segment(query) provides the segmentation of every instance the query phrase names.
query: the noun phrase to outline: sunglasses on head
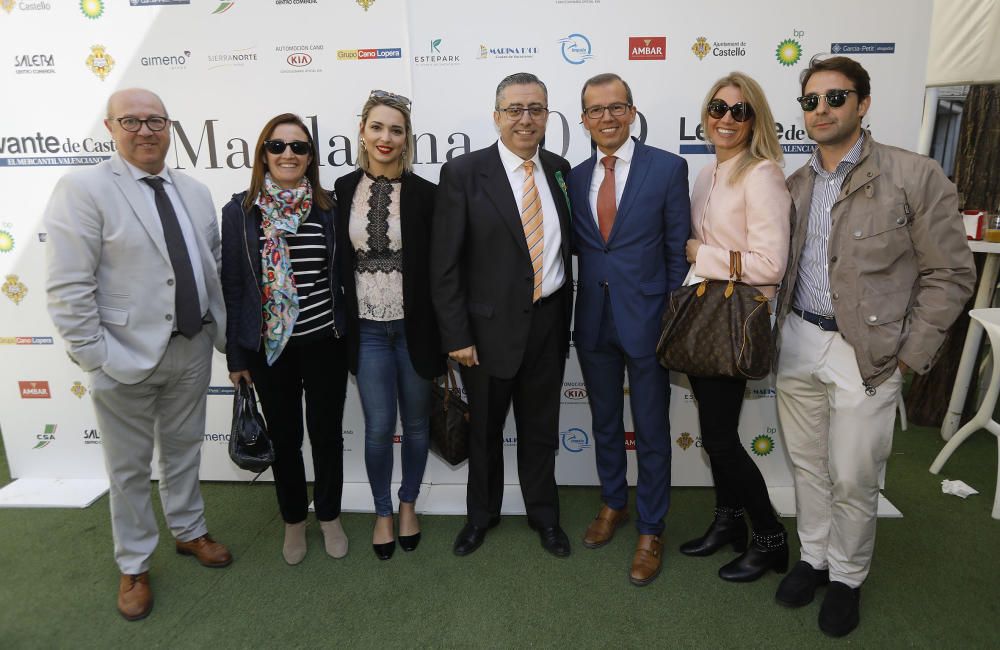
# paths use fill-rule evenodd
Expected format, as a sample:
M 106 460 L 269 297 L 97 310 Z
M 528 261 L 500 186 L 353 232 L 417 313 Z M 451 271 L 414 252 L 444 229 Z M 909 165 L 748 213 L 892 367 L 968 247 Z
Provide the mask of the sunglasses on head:
M 709 116 L 715 119 L 722 119 L 728 111 L 730 112 L 733 119 L 737 122 L 744 122 L 755 116 L 752 108 L 747 102 L 740 102 L 731 106 L 721 99 L 714 99 L 707 104 L 707 112 Z
M 287 147 L 291 147 L 292 152 L 297 155 L 306 155 L 312 152 L 312 144 L 304 141 L 297 141 L 286 142 L 279 139 L 277 140 L 266 140 L 264 143 L 265 150 L 274 155 L 279 155 L 283 153 Z
M 412 103 L 410 99 L 404 96 L 382 90 L 371 90 L 369 98 L 380 99 L 403 105 L 408 107 L 412 105 Z
M 830 90 L 825 94 L 820 94 L 812 93 L 796 98 L 803 111 L 810 112 L 817 108 L 821 97 L 825 99 L 829 107 L 836 108 L 844 105 L 849 94 L 852 93 L 858 94 L 856 90 L 837 89 Z

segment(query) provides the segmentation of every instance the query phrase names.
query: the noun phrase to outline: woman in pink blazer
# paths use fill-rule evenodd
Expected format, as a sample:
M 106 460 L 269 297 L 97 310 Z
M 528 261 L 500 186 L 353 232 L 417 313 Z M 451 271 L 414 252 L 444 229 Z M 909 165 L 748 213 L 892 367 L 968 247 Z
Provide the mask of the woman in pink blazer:
M 772 114 L 760 85 L 744 73 L 735 72 L 715 82 L 706 97 L 702 110 L 702 128 L 715 150 L 715 163 L 700 170 L 692 194 L 692 238 L 686 244 L 686 255 L 695 277 L 728 280 L 731 250 L 742 254 L 743 281 L 756 286 L 772 299 L 786 267 L 789 239 L 791 202 L 781 169 L 782 151 L 777 139 Z M 716 492 L 715 518 L 705 534 L 680 546 L 681 553 L 704 557 L 729 544 L 742 554 L 718 570 L 722 579 L 744 582 L 756 580 L 770 569 L 782 573 L 787 570 L 788 550 L 785 530 L 774 513 L 762 475 L 740 441 L 738 423 L 746 386 L 746 379 L 689 377 L 698 406 L 702 443 L 709 456 Z M 749 516 L 752 527 L 752 542 L 749 546 L 744 514 Z

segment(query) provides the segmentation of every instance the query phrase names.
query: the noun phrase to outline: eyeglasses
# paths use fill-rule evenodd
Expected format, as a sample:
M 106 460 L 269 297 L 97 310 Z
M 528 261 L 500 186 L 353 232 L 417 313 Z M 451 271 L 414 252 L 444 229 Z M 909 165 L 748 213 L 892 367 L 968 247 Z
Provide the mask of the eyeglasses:
M 539 120 L 546 116 L 549 112 L 547 107 L 539 106 L 521 107 L 523 106 L 511 106 L 506 108 L 502 108 L 495 109 L 499 112 L 505 113 L 511 121 L 516 121 L 520 119 L 523 113 L 527 113 L 532 120 Z
M 282 140 L 265 140 L 264 145 L 265 149 L 270 153 L 274 155 L 279 155 L 283 153 L 287 147 L 291 147 L 292 153 L 302 156 L 308 154 L 312 151 L 312 147 L 311 143 L 303 141 L 297 141 L 286 142 Z
M 605 106 L 601 105 L 592 106 L 584 109 L 584 114 L 589 118 L 595 120 L 601 119 L 606 111 L 610 112 L 611 116 L 616 117 L 620 117 L 626 114 L 631 105 L 626 103 L 613 103 Z
M 858 94 L 856 90 L 839 89 L 830 90 L 825 94 L 819 94 L 813 93 L 796 98 L 803 111 L 810 112 L 817 108 L 821 97 L 824 98 L 830 108 L 837 108 L 844 105 L 849 94 L 852 93 Z
M 712 99 L 707 106 L 707 112 L 709 116 L 715 119 L 722 119 L 729 111 L 734 121 L 741 123 L 750 119 L 754 116 L 754 112 L 751 106 L 745 102 L 740 102 L 736 103 L 731 106 L 721 99 Z
M 141 119 L 134 117 L 123 117 L 115 119 L 120 125 L 122 129 L 128 132 L 137 132 L 141 130 L 144 123 L 150 131 L 155 132 L 162 131 L 167 125 L 170 119 L 160 116 L 153 116 L 146 119 Z
M 407 97 L 386 91 L 382 90 L 372 90 L 369 95 L 369 99 L 383 99 L 409 107 L 412 106 L 412 101 Z

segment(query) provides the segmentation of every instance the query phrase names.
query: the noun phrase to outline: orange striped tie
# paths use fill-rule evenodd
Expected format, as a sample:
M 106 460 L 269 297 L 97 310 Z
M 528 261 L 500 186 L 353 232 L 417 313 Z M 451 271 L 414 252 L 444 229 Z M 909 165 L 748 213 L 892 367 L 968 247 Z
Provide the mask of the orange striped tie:
M 524 161 L 526 174 L 522 189 L 521 214 L 521 221 L 530 257 L 534 275 L 533 302 L 537 302 L 542 297 L 542 286 L 544 241 L 543 218 L 539 194 L 533 176 L 533 161 Z

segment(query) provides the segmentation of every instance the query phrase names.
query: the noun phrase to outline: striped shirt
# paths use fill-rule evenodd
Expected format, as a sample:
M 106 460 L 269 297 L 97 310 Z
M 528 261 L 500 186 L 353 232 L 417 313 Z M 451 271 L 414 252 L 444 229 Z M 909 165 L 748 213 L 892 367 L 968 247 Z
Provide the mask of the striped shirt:
M 831 210 L 839 195 L 844 180 L 860 159 L 865 137 L 863 131 L 858 140 L 840 162 L 834 172 L 826 172 L 820 161 L 820 152 L 817 147 L 809 163 L 815 173 L 812 196 L 804 246 L 800 256 L 793 305 L 799 309 L 833 318 L 834 312 L 831 298 L 828 263 L 828 249 L 832 223 Z
M 292 269 L 299 300 L 299 312 L 293 327 L 289 345 L 325 337 L 333 334 L 334 321 L 332 311 L 332 298 L 329 283 L 327 248 L 325 235 L 322 223 L 315 219 L 314 213 L 310 212 L 305 221 L 301 222 L 295 235 L 290 233 L 285 235 L 291 258 Z M 263 247 L 265 237 L 261 234 L 259 246 Z

